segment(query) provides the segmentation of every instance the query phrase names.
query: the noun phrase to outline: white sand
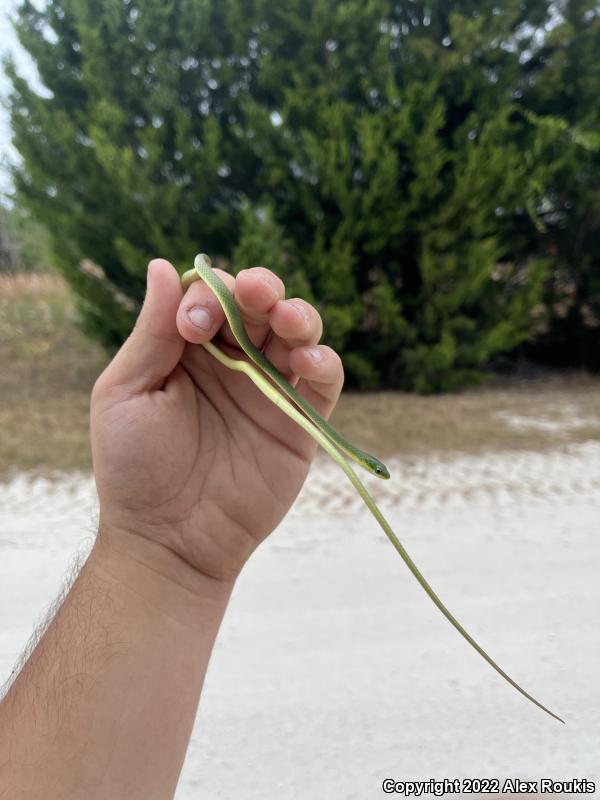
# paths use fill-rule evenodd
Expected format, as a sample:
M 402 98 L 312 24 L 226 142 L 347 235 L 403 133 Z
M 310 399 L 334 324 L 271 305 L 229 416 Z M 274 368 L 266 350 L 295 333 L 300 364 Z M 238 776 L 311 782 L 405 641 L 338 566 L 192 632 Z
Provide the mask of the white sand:
M 566 727 L 555 722 L 518 695 L 478 657 L 438 613 L 333 465 L 318 461 L 296 505 L 278 531 L 253 557 L 238 583 L 211 662 L 199 715 L 176 800 L 207 798 L 381 799 L 383 778 L 405 780 L 466 777 L 600 779 L 600 444 L 591 442 L 546 454 L 522 453 L 391 462 L 393 482 L 370 481 L 385 512 L 412 555 L 449 607 L 510 674 L 543 702 L 567 719 Z M 96 510 L 92 480 L 87 476 L 66 477 L 55 483 L 21 477 L 0 487 L 0 681 L 6 678 L 38 619 L 58 592 L 73 553 L 93 535 Z

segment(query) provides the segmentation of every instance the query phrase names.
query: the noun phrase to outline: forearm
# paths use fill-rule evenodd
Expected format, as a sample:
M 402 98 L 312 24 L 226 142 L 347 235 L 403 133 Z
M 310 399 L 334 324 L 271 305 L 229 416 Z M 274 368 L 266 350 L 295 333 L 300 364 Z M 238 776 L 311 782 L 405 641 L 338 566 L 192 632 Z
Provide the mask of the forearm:
M 72 800 L 96 798 L 162 800 L 173 796 L 191 732 L 206 668 L 232 586 L 197 573 L 172 553 L 136 537 L 101 535 L 66 599 L 0 705 L 0 797 L 12 800 L 57 797 Z

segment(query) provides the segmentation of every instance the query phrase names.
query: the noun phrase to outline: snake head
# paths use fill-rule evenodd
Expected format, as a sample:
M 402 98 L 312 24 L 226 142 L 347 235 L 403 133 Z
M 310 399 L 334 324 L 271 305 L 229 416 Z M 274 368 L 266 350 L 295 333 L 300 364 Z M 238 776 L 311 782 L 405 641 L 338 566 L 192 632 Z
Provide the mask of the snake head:
M 390 474 L 386 466 L 380 461 L 373 456 L 369 456 L 366 460 L 365 465 L 370 472 L 380 478 L 386 480 L 390 478 Z

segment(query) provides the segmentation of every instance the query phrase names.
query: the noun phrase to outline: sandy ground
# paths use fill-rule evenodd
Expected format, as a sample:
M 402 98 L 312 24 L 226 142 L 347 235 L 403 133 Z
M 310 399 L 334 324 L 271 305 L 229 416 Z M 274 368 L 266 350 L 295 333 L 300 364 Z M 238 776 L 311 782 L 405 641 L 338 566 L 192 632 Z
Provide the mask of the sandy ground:
M 566 720 L 565 727 L 550 719 L 505 684 L 466 644 L 436 610 L 332 464 L 318 460 L 296 504 L 280 528 L 254 556 L 237 584 L 211 663 L 198 718 L 176 800 L 207 798 L 368 800 L 383 797 L 382 779 L 414 780 L 473 777 L 570 780 L 576 778 L 600 779 L 600 580 L 600 443 L 589 442 L 542 453 L 526 452 L 392 461 L 393 482 L 368 481 L 383 509 L 417 563 L 454 613 L 513 677 Z M 90 545 L 97 504 L 89 475 L 70 475 L 53 482 L 21 475 L 0 487 L 0 682 L 6 678 L 35 625 L 57 593 L 76 550 Z

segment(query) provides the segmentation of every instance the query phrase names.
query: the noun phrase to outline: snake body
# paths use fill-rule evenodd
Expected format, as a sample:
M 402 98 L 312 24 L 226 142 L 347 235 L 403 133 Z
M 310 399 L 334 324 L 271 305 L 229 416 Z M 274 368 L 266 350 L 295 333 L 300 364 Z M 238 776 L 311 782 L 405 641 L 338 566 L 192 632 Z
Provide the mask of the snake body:
M 302 396 L 290 385 L 254 345 L 246 333 L 240 313 L 233 297 L 219 276 L 212 270 L 210 259 L 204 254 L 199 254 L 194 260 L 194 269 L 184 273 L 181 279 L 184 290 L 193 280 L 201 279 L 212 289 L 221 305 L 231 329 L 241 348 L 251 361 L 272 379 L 277 385 L 314 424 L 332 441 L 334 445 L 374 475 L 384 479 L 389 479 L 390 475 L 385 465 L 378 459 L 360 450 L 351 444 L 343 437 L 304 400 Z
M 310 435 L 340 467 L 357 491 L 363 501 L 415 578 L 435 605 L 458 632 L 492 668 L 522 695 L 553 718 L 564 723 L 562 719 L 537 700 L 508 675 L 488 654 L 466 630 L 444 604 L 418 568 L 392 529 L 368 491 L 350 465 L 341 454 L 341 450 L 370 472 L 384 478 L 389 478 L 389 472 L 380 461 L 350 444 L 301 397 L 254 346 L 246 334 L 241 316 L 233 297 L 225 285 L 213 271 L 208 257 L 201 253 L 194 261 L 194 269 L 186 272 L 181 278 L 184 289 L 196 280 L 204 280 L 213 291 L 222 307 L 235 337 L 250 361 L 231 359 L 211 342 L 202 344 L 212 356 L 229 369 L 245 373 L 263 394 Z M 265 374 L 295 403 L 297 408 L 266 379 Z

